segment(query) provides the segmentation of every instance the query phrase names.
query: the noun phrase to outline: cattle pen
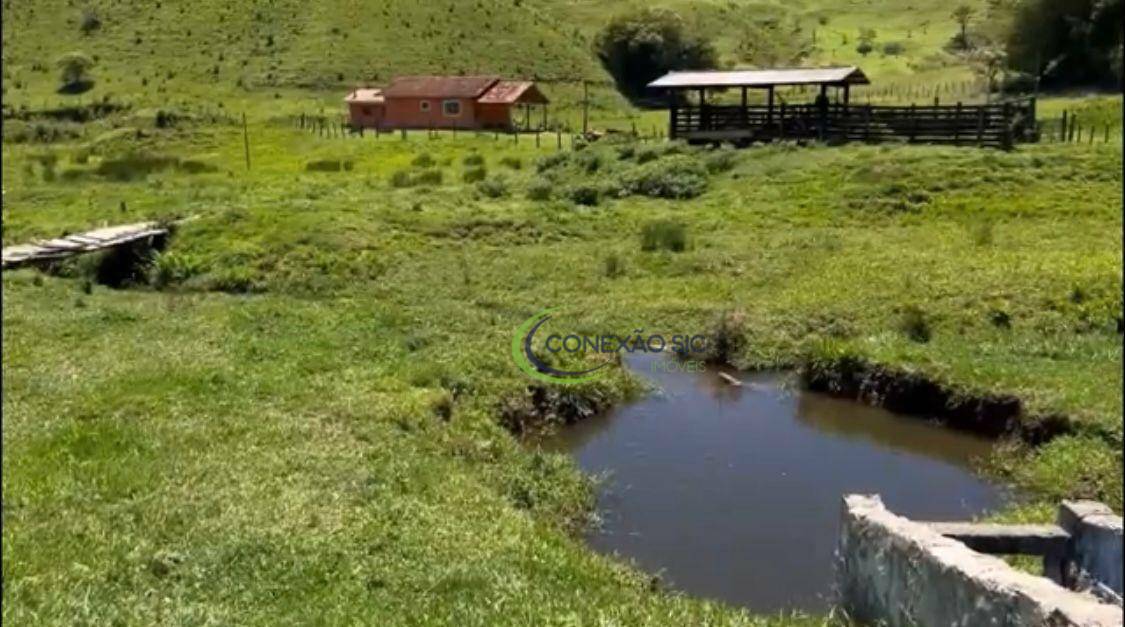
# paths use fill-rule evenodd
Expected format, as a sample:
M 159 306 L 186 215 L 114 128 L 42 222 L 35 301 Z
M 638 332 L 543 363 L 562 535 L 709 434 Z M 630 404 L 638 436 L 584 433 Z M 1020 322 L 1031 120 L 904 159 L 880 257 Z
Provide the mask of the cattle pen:
M 874 142 L 897 141 L 920 143 L 987 146 L 1008 149 L 1018 142 L 1033 142 L 1038 140 L 1034 97 L 982 104 L 888 106 L 850 103 L 850 87 L 871 83 L 859 68 L 849 67 L 754 70 L 672 72 L 650 83 L 649 88 L 668 92 L 669 120 L 668 137 L 695 143 L 728 142 L 738 144 L 781 140 L 858 141 Z M 777 102 L 776 87 L 818 86 L 819 93 L 814 103 Z M 710 94 L 740 89 L 741 98 L 738 104 L 717 103 L 708 99 Z M 752 89 L 766 91 L 765 105 L 750 105 L 747 93 Z M 835 99 L 828 99 L 830 87 Z

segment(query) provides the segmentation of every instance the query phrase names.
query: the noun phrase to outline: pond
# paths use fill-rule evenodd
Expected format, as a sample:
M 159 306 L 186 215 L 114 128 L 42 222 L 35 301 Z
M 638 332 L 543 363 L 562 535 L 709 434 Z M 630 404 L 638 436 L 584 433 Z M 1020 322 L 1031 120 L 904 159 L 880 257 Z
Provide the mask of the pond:
M 678 362 L 657 355 L 631 356 L 627 364 L 662 390 L 608 413 L 561 429 L 541 444 L 547 450 L 571 452 L 584 472 L 606 475 L 597 505 L 601 522 L 586 538 L 593 549 L 627 558 L 649 573 L 658 573 L 671 588 L 765 612 L 783 609 L 825 610 L 829 603 L 841 495 L 845 493 L 879 493 L 890 510 L 916 519 L 964 520 L 1001 506 L 1007 497 L 1004 489 L 973 472 L 974 461 L 990 453 L 990 440 L 863 404 L 798 389 L 790 374 L 735 374 L 744 384 L 740 388 L 725 382 L 714 368 L 701 372 L 667 371 Z

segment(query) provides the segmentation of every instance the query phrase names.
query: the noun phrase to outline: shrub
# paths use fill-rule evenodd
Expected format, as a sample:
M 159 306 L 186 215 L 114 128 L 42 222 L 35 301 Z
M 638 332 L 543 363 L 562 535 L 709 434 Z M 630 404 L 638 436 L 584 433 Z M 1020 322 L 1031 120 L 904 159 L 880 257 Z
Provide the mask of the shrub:
M 746 317 L 742 312 L 736 311 L 718 313 L 709 330 L 709 336 L 705 353 L 707 361 L 714 363 L 728 364 L 742 352 L 746 344 Z
M 96 12 L 92 8 L 87 8 L 83 10 L 80 22 L 80 30 L 84 35 L 88 35 L 97 30 L 102 26 L 102 23 Z
M 549 200 L 553 194 L 553 184 L 548 180 L 541 177 L 537 177 L 528 184 L 527 192 L 527 196 L 530 200 L 541 201 Z
M 687 241 L 686 226 L 681 223 L 667 220 L 649 222 L 643 227 L 641 235 L 641 249 L 648 252 L 660 250 L 667 250 L 673 252 L 681 252 L 687 249 Z
M 508 185 L 505 179 L 494 177 L 477 182 L 476 188 L 483 196 L 494 199 L 503 197 L 508 194 Z
M 485 162 L 483 156 L 478 153 L 472 153 L 463 158 L 463 164 L 466 166 L 483 166 Z
M 643 94 L 648 83 L 671 70 L 712 68 L 717 66 L 718 53 L 707 39 L 688 32 L 685 21 L 676 13 L 667 9 L 643 8 L 635 11 L 614 17 L 598 35 L 595 42 L 595 49 L 602 63 L 626 93 L 634 96 Z
M 872 52 L 874 48 L 872 43 L 868 41 L 862 41 L 857 45 L 856 50 L 860 55 L 865 57 Z
M 520 170 L 522 167 L 522 161 L 518 157 L 512 156 L 505 156 L 500 159 L 500 164 L 511 169 L 516 170 Z
M 696 197 L 705 191 L 707 184 L 707 172 L 697 159 L 684 155 L 679 155 L 637 166 L 625 172 L 620 178 L 620 184 L 623 192 L 659 198 L 684 199 Z
M 427 153 L 421 153 L 412 160 L 412 166 L 420 168 L 429 168 L 435 165 L 435 162 L 432 156 Z
M 884 44 L 882 50 L 885 55 L 892 56 L 902 55 L 905 51 L 905 47 L 903 43 L 896 41 L 892 41 Z
M 204 271 L 203 264 L 197 259 L 189 255 L 171 252 L 156 253 L 149 271 L 149 281 L 157 289 L 162 289 L 168 286 L 181 283 L 194 276 L 200 274 Z
M 597 186 L 590 184 L 578 184 L 569 188 L 567 192 L 568 198 L 576 204 L 586 206 L 595 206 L 599 203 L 601 194 L 600 190 Z
M 729 146 L 725 146 L 709 153 L 705 158 L 705 165 L 708 172 L 715 174 L 728 171 L 734 167 L 737 157 L 737 152 Z
M 339 172 L 343 167 L 343 163 L 338 159 L 322 159 L 308 162 L 305 167 L 306 171 L 313 172 Z
M 631 143 L 621 145 L 617 148 L 617 152 L 619 160 L 628 160 L 633 158 L 636 153 L 636 146 Z
M 390 182 L 393 188 L 403 188 L 412 186 L 414 184 L 411 172 L 407 170 L 397 170 L 391 175 Z
M 650 162 L 660 158 L 661 152 L 659 149 L 651 147 L 644 147 L 636 152 L 636 161 L 638 164 L 642 164 Z
M 623 259 L 616 253 L 611 253 L 606 256 L 603 262 L 604 275 L 609 278 L 615 278 L 624 274 L 625 270 L 625 264 Z
M 601 166 L 601 157 L 598 153 L 590 151 L 576 153 L 575 160 L 578 166 L 585 172 L 589 174 L 597 173 Z
M 443 180 L 443 172 L 439 169 L 427 169 L 417 173 L 414 177 L 414 184 L 416 185 L 437 186 L 442 184 Z
M 913 341 L 920 343 L 927 343 L 931 338 L 932 334 L 929 322 L 923 310 L 916 306 L 912 305 L 905 307 L 901 315 L 899 326 L 901 332 Z
M 542 173 L 551 170 L 564 164 L 570 159 L 570 153 L 564 152 L 557 152 L 552 154 L 546 155 L 538 159 L 536 163 L 536 168 L 537 172 Z
M 465 170 L 462 176 L 463 181 L 466 183 L 477 183 L 485 180 L 487 176 L 487 171 L 485 167 L 480 166 L 478 167 L 471 167 Z

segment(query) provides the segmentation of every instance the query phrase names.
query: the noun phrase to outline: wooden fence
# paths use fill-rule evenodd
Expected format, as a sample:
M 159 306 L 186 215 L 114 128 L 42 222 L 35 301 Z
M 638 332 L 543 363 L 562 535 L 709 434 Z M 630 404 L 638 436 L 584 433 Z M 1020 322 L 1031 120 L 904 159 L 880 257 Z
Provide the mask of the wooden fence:
M 1038 133 L 1035 121 L 1035 103 L 1033 99 L 981 105 L 889 106 L 832 104 L 823 109 L 813 105 L 782 105 L 775 107 L 725 105 L 677 106 L 672 108 L 669 130 L 670 137 L 702 142 L 713 141 L 730 141 L 743 143 L 790 139 L 817 139 L 825 141 L 902 141 L 924 143 L 991 146 L 1009 148 L 1016 142 L 1038 141 Z

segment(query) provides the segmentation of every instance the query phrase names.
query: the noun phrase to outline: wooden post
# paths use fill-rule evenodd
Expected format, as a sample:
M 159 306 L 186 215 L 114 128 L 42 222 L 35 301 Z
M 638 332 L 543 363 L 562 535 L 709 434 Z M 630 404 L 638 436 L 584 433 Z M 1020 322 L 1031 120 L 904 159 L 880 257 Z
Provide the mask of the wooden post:
M 772 128 L 772 124 L 774 104 L 775 87 L 771 84 L 768 88 L 767 101 L 767 118 L 766 122 L 767 128 Z
M 561 150 L 562 148 L 562 138 L 561 129 L 556 129 L 557 141 L 557 150 Z
M 784 140 L 785 136 L 785 124 L 786 108 L 786 104 L 783 100 L 780 107 L 780 111 L 779 128 L 778 135 L 780 139 Z
M 911 120 L 909 140 L 912 144 L 915 141 L 917 133 L 918 122 L 918 118 L 916 110 L 916 106 L 912 103 L 910 106 L 910 114 Z
M 1004 102 L 1002 112 L 1003 124 L 1002 147 L 1006 150 L 1010 150 L 1013 145 L 1013 139 L 1012 116 L 1011 104 L 1008 102 Z
M 1068 125 L 1067 116 L 1067 112 L 1068 111 L 1064 110 L 1061 117 L 1060 126 L 1055 139 L 1059 142 L 1065 142 Z
M 701 88 L 698 91 L 700 107 L 700 125 L 699 130 L 707 130 L 708 125 L 705 96 L 705 90 Z
M 668 135 L 670 139 L 675 139 L 676 135 L 676 121 L 678 112 L 676 92 L 669 90 L 669 126 Z
M 526 104 L 524 105 L 525 117 L 525 130 L 530 130 L 530 105 Z
M 243 111 L 242 118 L 244 133 L 244 139 L 245 159 L 247 171 L 249 171 L 251 167 L 249 142 L 248 137 L 248 131 L 246 115 Z
M 1078 127 L 1078 118 L 1077 114 L 1071 114 L 1070 119 L 1070 125 L 1069 129 L 1067 133 L 1067 142 L 1073 142 L 1075 138 L 1075 133 Z
M 962 116 L 962 103 L 957 101 L 955 112 L 954 133 L 954 144 L 959 144 L 960 127 Z
M 872 115 L 872 109 L 869 103 L 865 108 L 865 119 L 864 138 L 865 142 L 870 140 L 871 121 Z
M 745 129 L 749 127 L 748 114 L 748 98 L 747 87 L 743 86 L 741 89 L 741 113 L 740 117 L 741 121 L 741 126 Z
M 985 106 L 978 106 L 978 116 L 977 139 L 978 146 L 983 145 L 983 137 L 985 125 Z
M 589 84 L 587 80 L 583 80 L 583 134 L 586 135 L 589 131 L 588 121 L 589 99 L 588 88 Z

